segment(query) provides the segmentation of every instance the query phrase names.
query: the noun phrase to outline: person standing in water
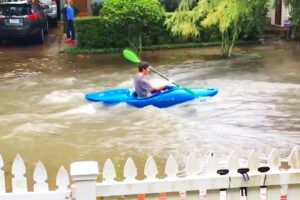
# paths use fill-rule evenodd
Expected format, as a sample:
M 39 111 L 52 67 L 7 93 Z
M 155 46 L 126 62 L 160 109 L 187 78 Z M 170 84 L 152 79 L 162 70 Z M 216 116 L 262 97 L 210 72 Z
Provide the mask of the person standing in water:
M 67 38 L 71 38 L 66 42 L 70 44 L 75 44 L 75 34 L 74 21 L 73 23 L 75 16 L 75 10 L 73 6 L 73 1 L 71 0 L 67 0 L 67 5 L 65 9 L 66 9 L 67 26 Z

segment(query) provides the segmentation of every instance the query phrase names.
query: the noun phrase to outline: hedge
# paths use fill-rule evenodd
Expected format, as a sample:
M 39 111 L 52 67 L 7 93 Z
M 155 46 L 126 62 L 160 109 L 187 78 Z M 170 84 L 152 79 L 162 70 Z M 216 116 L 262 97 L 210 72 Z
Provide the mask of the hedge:
M 86 17 L 76 18 L 75 23 L 76 30 L 78 42 L 78 48 L 85 49 L 109 49 L 105 52 L 111 52 L 110 48 L 111 49 L 129 47 L 128 41 L 121 37 L 115 32 L 119 30 L 111 30 L 111 25 L 113 22 L 106 18 L 99 16 L 94 17 Z M 179 44 L 179 46 L 185 46 L 180 44 L 189 43 L 199 43 L 201 40 L 201 43 L 213 43 L 217 41 L 221 41 L 221 36 L 217 27 L 213 27 L 207 30 L 201 30 L 199 37 L 183 38 L 179 36 L 173 36 L 169 30 L 162 23 L 161 27 L 157 27 L 154 35 L 148 34 L 146 38 L 143 38 L 143 46 L 148 47 L 158 45 L 161 47 L 164 45 L 168 46 L 169 44 Z M 245 34 L 244 32 L 238 37 L 242 40 L 246 40 L 255 41 L 259 38 L 259 34 L 254 27 L 252 32 Z M 166 17 L 168 17 L 172 14 L 166 12 Z M 175 45 L 171 45 L 173 49 L 174 46 Z

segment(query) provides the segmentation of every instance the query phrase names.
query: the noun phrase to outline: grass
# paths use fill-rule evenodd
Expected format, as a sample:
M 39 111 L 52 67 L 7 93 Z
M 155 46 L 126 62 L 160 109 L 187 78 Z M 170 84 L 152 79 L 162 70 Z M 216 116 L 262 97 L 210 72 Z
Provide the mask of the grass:
M 220 46 L 221 42 L 219 40 L 218 42 L 214 42 L 196 43 L 191 43 L 171 44 L 155 45 L 147 46 L 143 47 L 143 50 L 153 50 L 172 49 L 191 48 L 211 47 L 212 46 Z M 100 49 L 84 48 L 75 47 L 71 48 L 66 48 L 63 52 L 70 54 L 101 54 L 116 53 L 120 53 L 125 48 L 98 48 Z M 258 41 L 238 41 L 237 44 L 240 45 L 259 44 L 261 43 Z

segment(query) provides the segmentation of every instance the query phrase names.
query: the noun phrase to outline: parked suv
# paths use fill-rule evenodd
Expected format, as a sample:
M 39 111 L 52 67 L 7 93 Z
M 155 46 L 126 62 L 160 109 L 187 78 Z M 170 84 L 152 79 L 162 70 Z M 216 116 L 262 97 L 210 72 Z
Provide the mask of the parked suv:
M 39 43 L 44 43 L 44 34 L 48 33 L 48 19 L 46 11 L 46 7 L 41 4 L 38 0 L 0 0 L 0 40 L 3 39 L 17 38 L 30 37 L 35 39 Z
M 40 0 L 42 4 L 46 5 L 47 7 L 47 12 L 48 18 L 50 23 L 55 27 L 57 26 L 58 14 L 57 4 L 56 0 Z

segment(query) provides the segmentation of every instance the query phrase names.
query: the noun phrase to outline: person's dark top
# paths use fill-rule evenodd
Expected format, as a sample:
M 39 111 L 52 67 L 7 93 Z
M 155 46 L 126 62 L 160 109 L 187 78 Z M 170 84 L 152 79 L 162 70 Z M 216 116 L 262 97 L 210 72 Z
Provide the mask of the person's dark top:
M 137 94 L 137 97 L 141 98 L 142 97 L 147 97 L 151 96 L 151 92 L 152 88 L 149 82 L 142 77 L 138 76 L 136 76 L 134 80 L 135 90 Z

